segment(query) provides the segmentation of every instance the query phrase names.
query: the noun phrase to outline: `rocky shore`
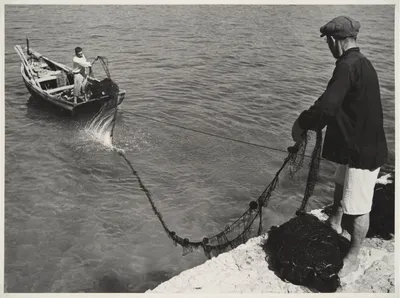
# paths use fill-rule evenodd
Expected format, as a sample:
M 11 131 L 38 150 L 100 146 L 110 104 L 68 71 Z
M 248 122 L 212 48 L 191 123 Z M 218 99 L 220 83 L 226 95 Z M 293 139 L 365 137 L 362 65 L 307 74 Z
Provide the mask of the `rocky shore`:
M 259 237 L 253 238 L 229 252 L 221 254 L 192 269 L 187 270 L 154 288 L 145 293 L 272 293 L 311 293 L 310 289 L 281 280 L 269 267 L 262 245 L 268 236 L 265 234 Z M 395 239 L 385 240 L 378 238 L 370 238 L 365 240 L 359 256 L 360 262 L 359 269 L 341 280 L 341 286 L 336 293 L 395 293 Z M 315 210 L 310 212 L 323 221 L 328 216 L 320 210 Z M 390 175 L 384 175 L 377 183 L 384 185 L 390 183 L 389 179 Z

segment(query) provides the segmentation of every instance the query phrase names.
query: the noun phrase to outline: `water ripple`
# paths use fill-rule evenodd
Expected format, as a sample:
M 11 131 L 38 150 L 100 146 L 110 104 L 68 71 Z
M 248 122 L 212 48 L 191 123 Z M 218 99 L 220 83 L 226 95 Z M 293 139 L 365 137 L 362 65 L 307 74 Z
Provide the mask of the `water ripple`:
M 71 119 L 52 110 L 44 110 L 30 97 L 21 79 L 19 59 L 12 48 L 16 44 L 25 45 L 25 36 L 29 36 L 32 48 L 49 57 L 71 66 L 74 47 L 82 46 L 88 59 L 100 55 L 108 57 L 111 76 L 127 93 L 118 113 L 113 144 L 125 152 L 151 193 L 166 222 L 179 234 L 197 240 L 220 231 L 246 209 L 250 200 L 257 198 L 280 166 L 286 154 L 193 132 L 197 130 L 285 150 L 291 144 L 291 125 L 301 111 L 307 108 L 322 94 L 333 72 L 334 62 L 323 39 L 319 38 L 318 28 L 335 15 L 350 14 L 362 23 L 359 39 L 361 50 L 373 63 L 379 75 L 389 150 L 394 158 L 394 6 L 245 6 L 129 6 L 125 5 L 57 6 L 6 5 L 5 10 L 5 285 L 7 292 L 142 292 L 175 275 L 204 261 L 205 257 L 199 252 L 182 258 L 180 248 L 175 247 L 167 237 L 125 161 L 87 126 L 85 119 Z M 266 212 L 264 226 L 282 223 L 294 214 L 303 194 L 306 169 L 302 169 L 293 182 L 285 172 Z M 309 208 L 317 208 L 332 200 L 333 186 L 331 179 L 334 169 L 330 163 L 323 162 L 321 172 L 321 180 Z M 167 122 L 192 129 L 184 130 L 151 119 Z

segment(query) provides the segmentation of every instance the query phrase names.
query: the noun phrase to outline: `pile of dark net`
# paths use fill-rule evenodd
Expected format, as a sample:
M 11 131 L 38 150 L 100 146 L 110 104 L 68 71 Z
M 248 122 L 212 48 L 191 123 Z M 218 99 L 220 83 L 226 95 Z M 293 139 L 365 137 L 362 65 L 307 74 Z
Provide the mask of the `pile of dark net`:
M 263 249 L 267 254 L 269 263 L 277 275 L 284 280 L 321 292 L 335 292 L 340 285 L 338 274 L 343 265 L 343 259 L 348 251 L 350 243 L 347 239 L 339 235 L 325 222 L 310 214 L 302 213 L 278 227 L 272 227 L 268 233 L 268 237 L 263 245 Z M 390 184 L 376 184 L 370 216 L 370 225 L 367 237 L 377 237 L 388 240 L 393 238 L 394 232 L 394 172 L 391 172 Z M 333 206 L 329 206 L 322 211 L 330 216 Z
M 320 156 L 322 145 L 322 134 L 320 130 L 316 134 L 316 144 L 314 148 L 309 167 L 305 193 L 300 207 L 296 214 L 296 216 L 278 227 L 272 227 L 268 233 L 268 239 L 263 243 L 263 248 L 267 255 L 268 261 L 271 267 L 279 277 L 294 284 L 306 286 L 312 290 L 323 292 L 335 292 L 340 284 L 338 273 L 343 266 L 343 259 L 346 255 L 349 249 L 350 244 L 348 240 L 335 232 L 329 224 L 321 221 L 316 217 L 310 214 L 305 214 L 305 208 L 309 199 L 312 195 L 319 176 L 319 170 Z
M 87 92 L 93 93 L 93 97 L 94 97 L 98 98 L 106 94 L 112 97 L 112 96 L 117 94 L 119 90 L 119 89 L 116 83 L 110 78 L 105 78 L 100 81 L 91 83 L 89 87 Z
M 106 77 L 99 81 L 90 81 L 87 87 L 86 93 L 87 92 L 91 93 L 93 97 L 98 98 L 102 96 L 107 95 L 110 97 L 109 103 L 107 108 L 110 109 L 116 108 L 117 94 L 118 96 L 119 89 L 118 85 L 112 80 L 108 66 L 108 58 L 101 56 L 97 56 L 96 60 L 93 63 L 97 60 L 101 64 L 106 75 Z M 94 73 L 92 68 L 90 68 L 89 76 L 94 78 Z
M 335 232 L 328 224 L 321 221 L 316 217 L 310 214 L 300 214 L 278 227 L 272 227 L 268 233 L 267 241 L 263 245 L 263 249 L 267 254 L 269 263 L 278 276 L 283 279 L 298 285 L 302 285 L 320 292 L 334 292 L 340 284 L 338 273 L 343 265 L 343 258 L 347 254 L 350 244 L 348 240 Z

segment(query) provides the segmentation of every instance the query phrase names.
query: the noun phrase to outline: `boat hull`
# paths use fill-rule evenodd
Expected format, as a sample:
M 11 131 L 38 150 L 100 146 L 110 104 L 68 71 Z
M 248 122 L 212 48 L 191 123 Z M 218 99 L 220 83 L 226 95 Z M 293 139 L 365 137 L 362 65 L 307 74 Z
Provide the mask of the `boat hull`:
M 36 99 L 45 101 L 58 107 L 62 109 L 73 113 L 81 111 L 88 111 L 92 110 L 95 111 L 99 109 L 106 101 L 110 100 L 110 96 L 103 96 L 90 101 L 80 103 L 76 104 L 63 101 L 59 100 L 57 97 L 49 95 L 49 94 L 38 88 L 30 82 L 23 76 L 22 77 L 25 85 L 30 94 Z M 125 91 L 119 91 L 117 105 L 119 105 L 123 102 L 125 95 Z
M 29 59 L 27 59 L 20 46 L 16 44 L 15 48 L 21 59 L 21 75 L 24 83 L 27 89 L 33 98 L 43 101 L 72 113 L 79 111 L 91 111 L 95 112 L 106 102 L 111 100 L 113 95 L 109 89 L 104 89 L 109 85 L 102 85 L 103 81 L 91 77 L 92 88 L 87 101 L 74 102 L 73 97 L 74 82 L 72 71 L 68 66 L 59 63 L 47 58 L 32 50 L 28 50 Z M 125 96 L 125 90 L 119 90 L 117 96 L 117 105 L 121 104 Z M 44 63 L 43 67 L 40 63 Z

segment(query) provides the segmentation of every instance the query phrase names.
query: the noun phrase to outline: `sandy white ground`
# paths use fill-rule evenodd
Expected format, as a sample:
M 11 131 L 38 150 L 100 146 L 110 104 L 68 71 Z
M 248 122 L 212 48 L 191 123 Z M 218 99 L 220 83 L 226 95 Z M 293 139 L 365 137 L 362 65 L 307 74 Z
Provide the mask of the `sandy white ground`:
M 267 235 L 265 235 L 251 239 L 246 243 L 229 252 L 219 255 L 194 268 L 187 270 L 154 288 L 145 293 L 246 293 L 252 292 L 257 293 L 309 293 L 310 289 L 282 281 L 268 268 L 268 264 L 265 259 L 266 255 L 261 246 Z M 395 253 L 394 240 L 387 240 L 375 239 L 365 239 L 360 255 L 360 269 L 340 280 L 342 285 L 337 292 L 352 293 L 395 293 Z M 319 210 L 310 212 L 321 219 L 326 219 L 326 215 Z M 379 183 L 385 184 L 386 177 L 382 177 Z

